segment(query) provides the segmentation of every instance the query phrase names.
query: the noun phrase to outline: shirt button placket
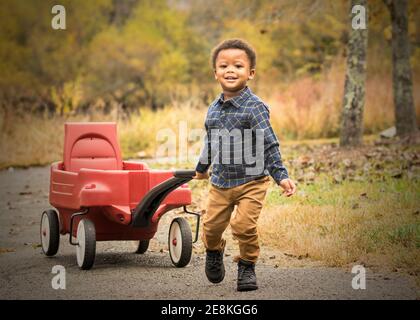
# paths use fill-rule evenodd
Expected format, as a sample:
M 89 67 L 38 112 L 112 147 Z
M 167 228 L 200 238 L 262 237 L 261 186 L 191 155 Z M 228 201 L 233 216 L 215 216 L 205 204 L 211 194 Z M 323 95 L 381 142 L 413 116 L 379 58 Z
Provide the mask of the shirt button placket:
M 224 103 L 221 109 L 220 117 L 221 125 L 222 128 L 225 128 L 225 120 L 226 116 L 225 114 L 225 110 L 227 106 L 227 105 L 228 104 Z

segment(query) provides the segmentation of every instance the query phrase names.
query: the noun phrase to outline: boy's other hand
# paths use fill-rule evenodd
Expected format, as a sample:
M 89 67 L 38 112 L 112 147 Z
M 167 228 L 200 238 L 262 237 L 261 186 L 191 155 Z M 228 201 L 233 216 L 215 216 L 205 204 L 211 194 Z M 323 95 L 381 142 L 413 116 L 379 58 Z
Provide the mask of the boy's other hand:
M 208 172 L 201 173 L 196 171 L 196 173 L 194 177 L 192 178 L 195 179 L 200 180 L 204 179 L 208 179 L 209 177 L 209 176 Z
M 292 196 L 296 191 L 296 186 L 294 182 L 290 179 L 283 179 L 282 181 L 281 179 L 280 185 L 283 189 L 284 190 L 283 193 L 288 197 Z

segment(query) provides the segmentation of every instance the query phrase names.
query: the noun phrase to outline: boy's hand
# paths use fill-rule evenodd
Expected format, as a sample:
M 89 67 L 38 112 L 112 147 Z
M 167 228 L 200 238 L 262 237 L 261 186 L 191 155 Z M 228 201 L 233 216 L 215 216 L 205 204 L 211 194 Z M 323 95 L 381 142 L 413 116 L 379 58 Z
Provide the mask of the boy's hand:
M 282 181 L 281 179 L 280 185 L 283 189 L 284 190 L 283 193 L 288 197 L 292 196 L 296 191 L 296 186 L 294 182 L 290 179 L 283 179 Z
M 196 173 L 194 177 L 192 178 L 195 179 L 200 180 L 204 179 L 208 179 L 209 177 L 209 176 L 208 172 L 201 173 L 196 171 Z

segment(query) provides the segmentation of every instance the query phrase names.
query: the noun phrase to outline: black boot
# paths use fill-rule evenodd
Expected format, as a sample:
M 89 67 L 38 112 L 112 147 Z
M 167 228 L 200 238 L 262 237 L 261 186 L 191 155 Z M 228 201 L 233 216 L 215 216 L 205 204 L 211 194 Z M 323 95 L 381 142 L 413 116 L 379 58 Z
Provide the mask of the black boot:
M 211 251 L 207 250 L 206 258 L 206 262 L 205 269 L 206 275 L 209 281 L 213 283 L 217 283 L 221 282 L 224 278 L 225 274 L 225 270 L 223 262 L 223 252 L 221 251 Z
M 238 271 L 237 290 L 240 291 L 249 291 L 258 289 L 255 271 L 255 264 L 251 262 L 245 261 L 241 259 L 240 259 L 238 263 Z

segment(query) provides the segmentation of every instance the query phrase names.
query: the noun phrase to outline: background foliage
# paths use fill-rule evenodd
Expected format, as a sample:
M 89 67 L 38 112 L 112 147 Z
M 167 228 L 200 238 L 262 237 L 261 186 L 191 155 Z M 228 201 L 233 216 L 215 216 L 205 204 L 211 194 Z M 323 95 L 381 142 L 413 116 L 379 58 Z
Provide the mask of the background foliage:
M 169 1 L 133 0 L 124 1 L 100 0 L 64 0 L 60 2 L 66 8 L 67 30 L 52 30 L 51 25 L 53 1 L 1 0 L 0 5 L 0 89 L 2 108 L 9 107 L 23 112 L 46 111 L 63 115 L 81 112 L 108 112 L 117 107 L 127 114 L 142 108 L 157 108 L 194 98 L 197 104 L 207 104 L 218 90 L 213 80 L 209 63 L 209 51 L 220 41 L 228 37 L 240 37 L 249 41 L 256 49 L 258 54 L 257 77 L 252 85 L 255 91 L 265 97 L 282 98 L 286 83 L 307 77 L 318 80 L 335 65 L 343 65 L 347 35 L 347 1 L 290 1 L 246 0 L 241 2 L 220 0 L 173 0 Z M 390 21 L 385 7 L 380 0 L 369 1 L 370 8 L 368 73 L 372 77 L 390 73 Z M 419 68 L 420 54 L 418 28 L 419 1 L 411 1 L 410 6 L 410 26 L 412 46 L 412 62 L 416 74 Z

